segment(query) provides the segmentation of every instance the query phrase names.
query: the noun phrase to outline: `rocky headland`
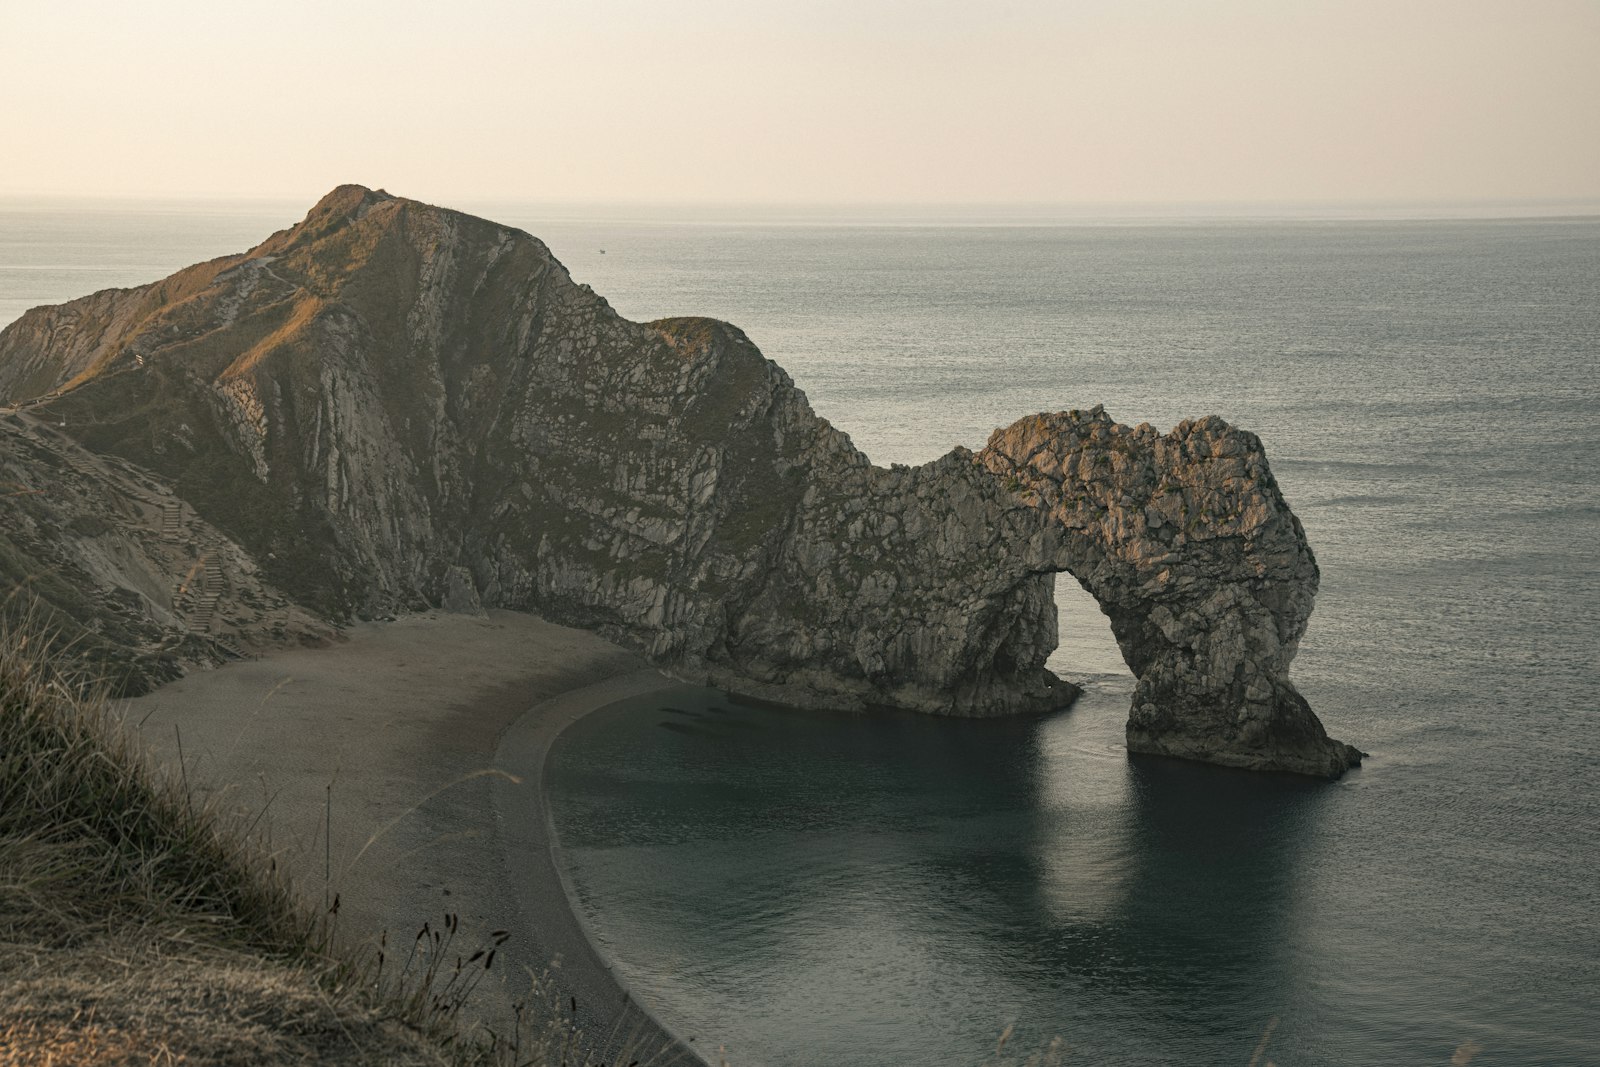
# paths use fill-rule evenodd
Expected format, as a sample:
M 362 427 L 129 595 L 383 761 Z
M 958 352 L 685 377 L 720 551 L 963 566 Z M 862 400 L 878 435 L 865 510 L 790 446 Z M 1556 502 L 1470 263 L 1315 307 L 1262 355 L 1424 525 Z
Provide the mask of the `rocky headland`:
M 1209 417 L 1160 432 L 1118 425 L 1098 408 L 1022 418 L 976 454 L 961 448 L 920 467 L 875 468 L 735 326 L 697 317 L 630 323 L 567 271 L 534 236 L 483 219 L 348 185 L 249 252 L 193 266 L 159 282 L 29 311 L 0 337 L 0 479 L 7 483 L 0 568 L 75 622 L 84 652 L 130 691 L 239 653 L 325 638 L 340 622 L 429 608 L 522 610 L 606 634 L 675 676 L 792 704 L 980 716 L 1047 710 L 1069 704 L 1077 692 L 1043 667 L 1056 642 L 1053 575 L 1068 570 L 1097 598 L 1138 681 L 1128 724 L 1129 748 L 1238 766 L 1332 776 L 1359 760 L 1357 750 L 1329 738 L 1287 674 L 1318 588 L 1317 564 L 1254 436 Z

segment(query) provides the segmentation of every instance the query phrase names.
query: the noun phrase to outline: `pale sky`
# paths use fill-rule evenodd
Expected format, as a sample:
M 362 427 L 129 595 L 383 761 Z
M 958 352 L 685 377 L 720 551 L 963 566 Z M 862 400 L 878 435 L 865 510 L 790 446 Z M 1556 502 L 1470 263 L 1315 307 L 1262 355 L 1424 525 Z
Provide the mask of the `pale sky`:
M 1600 0 L 616 0 L 284 1 L 228 0 L 0 0 L 0 194 L 313 198 L 347 180 L 445 204 L 467 200 L 1004 203 L 1600 200 Z

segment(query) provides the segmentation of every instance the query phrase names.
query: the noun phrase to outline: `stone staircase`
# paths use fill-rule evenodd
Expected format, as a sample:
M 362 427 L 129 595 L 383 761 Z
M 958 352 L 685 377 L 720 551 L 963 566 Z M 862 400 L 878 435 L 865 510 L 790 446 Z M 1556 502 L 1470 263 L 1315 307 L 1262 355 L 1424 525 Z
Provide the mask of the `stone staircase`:
M 188 615 L 189 628 L 194 634 L 203 635 L 209 630 L 216 613 L 217 606 L 223 591 L 223 577 L 221 568 L 213 556 L 208 555 L 202 559 L 202 569 L 193 608 Z
M 211 639 L 212 644 L 233 659 L 247 659 L 247 653 L 237 644 L 229 638 L 215 634 Z
M 180 540 L 182 529 L 182 503 L 173 499 L 160 501 L 161 513 L 160 531 L 162 539 L 171 542 Z

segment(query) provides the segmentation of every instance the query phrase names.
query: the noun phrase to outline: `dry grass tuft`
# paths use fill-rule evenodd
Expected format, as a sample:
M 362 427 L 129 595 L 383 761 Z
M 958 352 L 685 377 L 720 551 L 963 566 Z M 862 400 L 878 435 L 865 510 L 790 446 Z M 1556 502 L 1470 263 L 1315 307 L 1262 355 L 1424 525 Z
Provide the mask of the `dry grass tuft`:
M 230 943 L 293 959 L 316 954 L 318 919 L 300 904 L 284 881 L 246 855 L 214 809 L 197 806 L 182 786 L 151 781 L 128 737 L 110 717 L 104 693 L 72 685 L 51 669 L 46 640 L 25 622 L 0 629 L 0 943 L 63 948 L 128 927 L 158 928 L 172 942 Z
M 103 946 L 97 952 L 53 953 L 47 969 L 34 969 L 0 991 L 0 1062 L 7 1064 L 201 1064 L 225 1067 L 297 1063 L 443 1065 L 450 1059 L 436 1042 L 351 997 L 331 995 L 311 972 L 238 951 L 214 950 L 179 959 L 161 956 L 159 944 Z

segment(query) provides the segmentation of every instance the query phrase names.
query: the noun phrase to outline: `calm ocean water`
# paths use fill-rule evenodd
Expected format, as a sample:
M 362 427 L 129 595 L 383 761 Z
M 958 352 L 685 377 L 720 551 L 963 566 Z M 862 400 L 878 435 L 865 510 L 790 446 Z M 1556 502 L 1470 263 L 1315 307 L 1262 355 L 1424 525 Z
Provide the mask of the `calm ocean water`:
M 1600 1064 L 1600 219 L 1081 222 L 700 218 L 691 213 L 497 209 L 485 213 L 531 230 L 629 318 L 704 313 L 739 323 L 876 462 L 921 462 L 1031 412 L 1100 404 L 1130 424 L 1217 413 L 1258 433 L 1323 566 L 1323 588 L 1293 676 L 1333 734 L 1373 754 L 1364 768 L 1331 785 L 1128 757 L 1120 747 L 1130 681 L 1094 604 L 1062 580 L 1063 644 L 1052 665 L 1089 689 L 1074 711 L 1042 720 L 984 723 L 803 714 L 746 707 L 700 689 L 600 712 L 569 730 L 553 754 L 551 793 L 581 914 L 639 997 L 703 1050 L 725 1045 L 735 1065 L 979 1063 L 1011 1023 L 1010 1055 L 1061 1036 L 1076 1063 L 1229 1064 L 1261 1064 Z M 304 205 L 0 204 L 0 323 L 33 304 L 152 279 L 195 260 L 244 248 L 303 213 Z

